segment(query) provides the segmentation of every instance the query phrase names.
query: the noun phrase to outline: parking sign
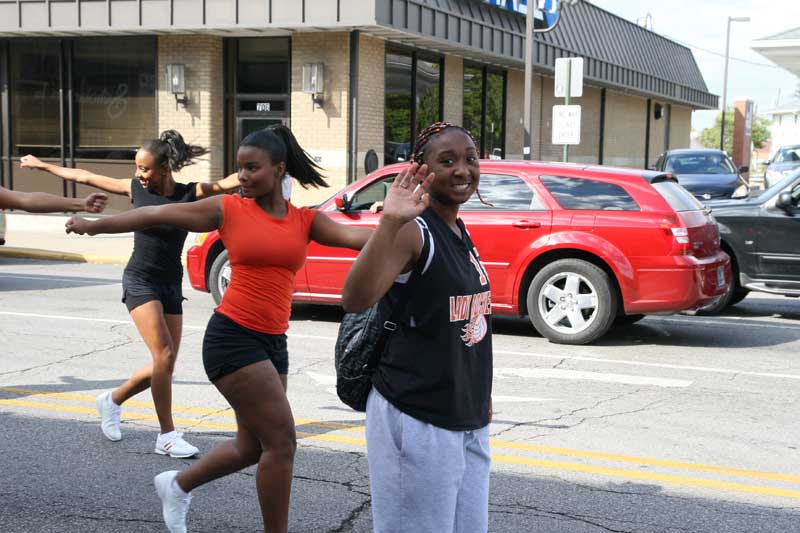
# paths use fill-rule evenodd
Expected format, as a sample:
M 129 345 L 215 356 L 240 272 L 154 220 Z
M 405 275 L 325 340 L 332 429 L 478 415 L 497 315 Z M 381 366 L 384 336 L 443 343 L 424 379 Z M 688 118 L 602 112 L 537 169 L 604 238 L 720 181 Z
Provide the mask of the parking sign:
M 553 105 L 552 122 L 552 144 L 561 145 L 580 145 L 580 139 L 581 111 L 581 105 Z

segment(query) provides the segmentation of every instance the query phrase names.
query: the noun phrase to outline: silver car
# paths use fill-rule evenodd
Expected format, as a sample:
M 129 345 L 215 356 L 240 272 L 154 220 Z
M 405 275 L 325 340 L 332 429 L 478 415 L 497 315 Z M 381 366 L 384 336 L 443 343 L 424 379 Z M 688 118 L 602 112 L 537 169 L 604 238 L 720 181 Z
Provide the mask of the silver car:
M 765 178 L 765 188 L 768 188 L 783 179 L 795 170 L 800 168 L 800 144 L 795 145 L 781 146 L 770 161 L 767 168 Z

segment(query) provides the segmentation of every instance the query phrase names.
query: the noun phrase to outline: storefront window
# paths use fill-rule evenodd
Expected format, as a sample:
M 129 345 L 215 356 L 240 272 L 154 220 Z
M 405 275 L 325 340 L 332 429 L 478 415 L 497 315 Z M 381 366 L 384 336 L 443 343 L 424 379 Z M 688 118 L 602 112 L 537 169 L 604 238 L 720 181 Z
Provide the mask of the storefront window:
M 464 71 L 464 105 L 463 109 L 464 125 L 474 136 L 482 158 L 502 159 L 505 154 L 504 146 L 505 134 L 504 127 L 505 89 L 505 74 L 490 71 L 487 67 L 465 66 Z
M 12 39 L 9 44 L 10 50 L 10 78 L 11 110 L 13 118 L 11 132 L 13 156 L 21 156 L 31 154 L 41 157 L 59 157 L 61 153 L 60 136 L 60 79 L 59 75 L 60 51 L 60 42 L 56 40 L 34 39 Z
M 385 152 L 384 159 L 386 164 L 408 161 L 412 155 L 414 137 L 423 129 L 432 123 L 441 120 L 442 110 L 441 82 L 443 69 L 441 60 L 432 60 L 429 54 L 423 58 L 417 57 L 417 52 L 394 52 L 386 53 L 385 80 L 386 99 L 385 104 Z
M 488 72 L 486 78 L 486 115 L 485 130 L 483 135 L 484 141 L 484 145 L 483 149 L 486 157 L 494 159 L 502 159 L 504 156 L 504 89 L 505 81 L 503 75 L 492 72 Z
M 156 42 L 154 38 L 115 37 L 77 40 L 74 45 L 73 85 L 77 123 L 77 139 L 76 156 L 86 158 L 133 159 L 136 148 L 156 135 L 156 105 L 155 96 L 156 78 Z
M 432 62 L 418 59 L 416 66 L 416 89 L 417 93 L 416 100 L 417 109 L 416 124 L 416 132 L 417 134 L 432 123 L 440 120 L 441 98 L 440 99 L 441 62 Z
M 386 53 L 385 78 L 385 164 L 407 161 L 410 157 L 412 137 L 411 127 L 412 105 L 412 55 Z
M 465 66 L 464 71 L 463 121 L 463 126 L 473 134 L 480 152 L 482 124 L 483 102 L 483 74 L 482 69 L 473 67 Z

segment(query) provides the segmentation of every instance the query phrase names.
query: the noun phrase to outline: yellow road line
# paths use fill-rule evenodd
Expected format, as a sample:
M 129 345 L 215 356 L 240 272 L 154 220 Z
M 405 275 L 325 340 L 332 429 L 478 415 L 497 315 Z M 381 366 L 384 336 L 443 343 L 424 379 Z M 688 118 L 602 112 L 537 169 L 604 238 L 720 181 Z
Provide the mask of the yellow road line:
M 789 498 L 800 499 L 800 491 L 751 485 L 674 475 L 602 467 L 573 463 L 525 458 L 494 454 L 491 459 L 495 462 L 556 470 L 561 470 L 659 482 L 668 484 L 700 487 Z M 91 408 L 49 404 L 40 402 L 13 400 L 0 400 L 0 405 L 4 405 L 87 414 L 94 414 L 95 410 Z M 355 438 L 332 435 L 323 435 L 298 432 L 298 438 L 357 445 L 362 446 L 366 444 L 364 438 Z M 227 430 L 235 430 L 235 425 L 188 419 L 175 419 L 179 423 L 202 427 Z M 155 415 L 136 414 L 125 418 L 132 419 L 157 420 Z
M 34 396 L 42 398 L 52 398 L 77 401 L 88 403 L 95 403 L 95 397 L 89 395 L 69 393 L 51 393 L 38 391 L 31 389 L 18 388 L 14 387 L 0 387 L 0 393 L 7 393 L 28 396 Z M 218 409 L 213 409 L 187 406 L 173 405 L 173 412 L 183 412 L 194 413 L 202 415 L 213 415 L 221 417 L 234 419 L 235 416 L 230 408 Z M 363 431 L 364 427 L 362 424 L 351 424 L 321 421 L 317 420 L 295 418 L 296 425 L 314 425 L 339 429 L 353 429 Z M 125 405 L 131 407 L 136 407 L 150 409 L 154 409 L 154 404 L 151 402 L 146 402 L 135 400 L 128 400 Z
M 660 459 L 590 451 L 531 444 L 492 440 L 490 443 L 493 448 L 509 449 L 549 454 L 570 456 L 649 465 L 680 469 L 703 471 L 741 477 L 748 477 L 781 481 L 793 483 L 800 483 L 800 476 L 757 471 L 753 470 L 730 468 L 664 459 Z
M 564 448 L 533 444 L 502 441 L 492 439 L 491 444 L 493 449 L 506 449 L 539 453 L 657 466 L 668 468 L 706 472 L 739 477 L 744 477 L 793 483 L 800 483 L 800 476 L 794 475 L 724 467 L 664 459 Z M 9 387 L 0 387 L 0 392 L 73 400 L 87 402 L 94 402 L 94 396 L 66 393 L 44 393 L 33 390 Z M 7 404 L 40 409 L 49 409 L 87 414 L 96 414 L 95 408 L 74 407 L 20 400 L 0 400 L 0 404 Z M 364 438 L 355 438 L 338 435 L 320 434 L 298 431 L 298 438 L 361 446 L 367 443 Z M 175 418 L 174 422 L 187 426 L 229 431 L 235 431 L 237 425 L 186 418 Z M 312 425 L 337 429 L 363 431 L 365 426 L 295 418 L 295 426 Z M 194 412 L 206 415 L 211 414 L 227 418 L 234 418 L 232 412 L 204 408 L 173 406 L 176 411 Z M 127 420 L 157 420 L 156 415 L 133 413 L 126 411 L 123 418 Z M 153 403 L 131 400 L 125 403 L 132 406 L 153 409 Z
M 763 487 L 674 475 L 651 473 L 632 470 L 616 469 L 564 462 L 530 459 L 499 455 L 492 455 L 492 460 L 498 462 L 532 466 L 558 470 L 564 470 L 612 476 L 663 482 L 664 483 L 691 486 L 699 486 L 718 489 L 800 499 L 800 491 L 794 490 Z

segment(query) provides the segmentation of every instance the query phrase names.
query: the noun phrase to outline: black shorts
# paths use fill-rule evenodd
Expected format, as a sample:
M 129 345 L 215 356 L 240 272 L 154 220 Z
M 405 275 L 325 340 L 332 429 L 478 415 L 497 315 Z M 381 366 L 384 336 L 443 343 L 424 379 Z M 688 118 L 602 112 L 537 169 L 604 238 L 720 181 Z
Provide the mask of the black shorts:
M 151 301 L 161 301 L 165 314 L 176 315 L 182 315 L 182 303 L 185 299 L 182 294 L 181 284 L 158 284 L 130 274 L 125 273 L 122 280 L 123 292 L 122 301 L 126 306 L 129 312 L 142 305 Z
M 284 375 L 288 374 L 288 361 L 287 338 L 285 334 L 269 334 L 255 331 L 240 325 L 224 315 L 214 312 L 207 326 L 203 342 L 203 364 L 209 380 L 213 382 L 246 366 L 263 361 L 271 361 L 279 374 Z

